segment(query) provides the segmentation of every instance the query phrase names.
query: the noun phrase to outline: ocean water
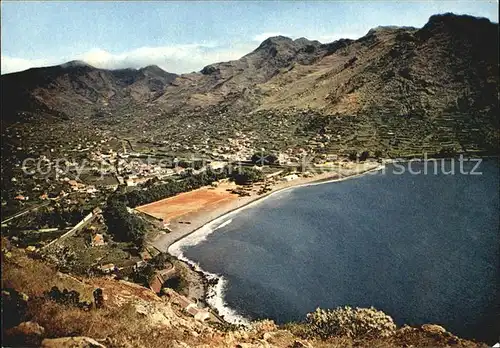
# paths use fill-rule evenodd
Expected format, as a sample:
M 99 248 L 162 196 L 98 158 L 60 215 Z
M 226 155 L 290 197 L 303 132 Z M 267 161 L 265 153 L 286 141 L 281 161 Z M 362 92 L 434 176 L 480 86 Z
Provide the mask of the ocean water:
M 305 315 L 318 307 L 333 308 L 346 305 L 362 307 L 374 306 L 392 316 L 398 324 L 418 325 L 425 323 L 438 323 L 457 335 L 495 343 L 498 336 L 500 283 L 499 184 L 499 167 L 497 161 L 492 159 L 483 161 L 478 169 L 483 175 L 446 175 L 429 171 L 427 175 L 395 174 L 393 165 L 389 165 L 381 172 L 339 182 L 295 188 L 277 193 L 241 211 L 222 218 L 173 246 L 174 252 L 196 264 L 211 277 L 220 279 L 218 286 L 213 289 L 211 303 L 230 319 L 245 318 L 270 318 L 280 323 L 305 319 Z M 413 163 L 413 170 L 422 169 L 424 165 Z M 466 164 L 463 169 L 470 171 L 474 165 Z

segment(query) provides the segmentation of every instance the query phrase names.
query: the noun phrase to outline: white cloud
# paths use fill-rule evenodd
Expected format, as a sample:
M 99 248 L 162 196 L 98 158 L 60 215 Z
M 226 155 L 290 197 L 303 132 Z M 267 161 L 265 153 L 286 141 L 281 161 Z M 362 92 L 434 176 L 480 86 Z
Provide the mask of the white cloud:
M 184 72 L 196 71 L 201 69 L 205 66 L 217 62 L 238 59 L 248 52 L 250 48 L 246 45 L 227 47 L 198 44 L 181 45 L 157 47 L 142 47 L 131 51 L 118 54 L 114 54 L 101 50 L 94 50 L 86 53 L 79 58 L 92 65 L 102 68 L 123 68 L 127 67 L 138 68 L 148 65 L 155 64 L 168 71 L 177 73 Z
M 1 60 L 2 74 L 24 70 L 32 67 L 36 67 L 61 64 L 71 60 L 81 60 L 89 64 L 99 68 L 109 69 L 130 68 L 140 68 L 149 65 L 157 65 L 167 71 L 177 73 L 184 73 L 201 70 L 206 65 L 218 62 L 238 59 L 252 50 L 256 48 L 254 43 L 241 43 L 228 46 L 217 45 L 213 43 L 204 43 L 202 44 L 189 44 L 154 47 L 143 47 L 120 53 L 113 53 L 98 48 L 73 56 L 56 59 L 52 58 L 40 59 L 27 59 L 11 57 L 2 55 Z
M 61 57 L 49 57 L 33 59 L 28 59 L 1 55 L 1 74 L 20 71 L 31 68 L 61 64 L 73 60 L 81 60 L 93 66 L 106 69 L 139 68 L 149 65 L 157 65 L 168 72 L 179 73 L 186 73 L 200 70 L 207 65 L 219 62 L 238 59 L 254 50 L 259 43 L 270 37 L 282 35 L 295 39 L 300 36 L 277 32 L 265 32 L 255 36 L 252 41 L 235 43 L 231 45 L 222 45 L 214 43 L 203 43 L 183 44 L 154 47 L 142 47 L 123 52 L 113 53 L 100 48 L 96 48 L 83 53 Z M 339 34 L 307 36 L 325 43 L 342 38 L 356 39 L 366 33 Z
M 4 74 L 12 72 L 20 71 L 35 67 L 46 66 L 54 63 L 48 60 L 44 59 L 26 59 L 13 57 L 2 55 L 1 58 L 1 73 Z

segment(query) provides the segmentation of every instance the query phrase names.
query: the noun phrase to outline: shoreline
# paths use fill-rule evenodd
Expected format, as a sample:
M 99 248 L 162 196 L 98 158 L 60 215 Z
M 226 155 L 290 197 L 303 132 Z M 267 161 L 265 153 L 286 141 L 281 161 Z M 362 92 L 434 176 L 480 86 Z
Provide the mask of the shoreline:
M 163 252 L 167 252 L 172 245 L 189 236 L 201 228 L 241 209 L 261 201 L 277 193 L 290 189 L 315 185 L 337 182 L 355 178 L 372 172 L 376 172 L 382 170 L 388 162 L 365 162 L 362 166 L 370 168 L 364 168 L 360 172 L 359 168 L 350 168 L 344 169 L 344 174 L 340 171 L 331 171 L 325 172 L 309 177 L 300 177 L 295 180 L 287 182 L 281 182 L 274 185 L 269 192 L 259 195 L 253 193 L 249 196 L 243 197 L 237 197 L 234 201 L 224 202 L 219 206 L 209 210 L 205 209 L 185 214 L 171 220 L 171 222 L 175 226 L 170 226 L 171 232 L 159 237 L 152 243 L 155 248 Z M 178 221 L 185 221 L 188 220 L 194 220 L 189 224 L 182 223 L 180 225 Z
M 290 189 L 337 182 L 355 178 L 382 170 L 387 162 L 366 162 L 361 165 L 357 163 L 354 168 L 348 168 L 342 171 L 326 172 L 306 178 L 303 177 L 290 182 L 281 182 L 274 186 L 271 191 L 261 195 L 254 194 L 246 197 L 242 197 L 227 204 L 215 208 L 208 212 L 200 211 L 194 212 L 183 217 L 183 221 L 190 216 L 198 222 L 189 228 L 185 224 L 179 229 L 172 228 L 172 232 L 159 238 L 160 240 L 154 243 L 157 249 L 168 253 L 187 265 L 191 271 L 202 277 L 202 282 L 203 292 L 197 299 L 205 304 L 223 318 L 226 322 L 245 325 L 249 323 L 247 318 L 242 317 L 225 303 L 223 294 L 227 281 L 221 276 L 208 272 L 200 267 L 200 265 L 184 256 L 181 249 L 186 246 L 195 245 L 205 240 L 207 236 L 219 228 L 231 222 L 231 217 L 239 213 L 240 211 L 262 202 L 273 195 Z

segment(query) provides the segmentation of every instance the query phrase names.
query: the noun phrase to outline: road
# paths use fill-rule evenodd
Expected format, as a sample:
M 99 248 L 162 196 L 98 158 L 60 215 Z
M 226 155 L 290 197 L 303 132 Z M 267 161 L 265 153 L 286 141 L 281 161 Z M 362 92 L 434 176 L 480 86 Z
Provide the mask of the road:
M 65 195 L 57 197 L 58 198 L 47 200 L 47 201 L 17 213 L 16 214 L 5 219 L 1 221 L 1 224 L 7 223 L 7 222 L 26 214 L 33 211 L 45 206 L 49 205 L 51 202 L 60 200 L 61 198 L 69 196 L 71 194 L 66 193 Z
M 2 224 L 6 223 L 12 220 L 28 213 L 42 207 L 48 205 L 52 201 L 48 201 L 43 203 L 27 209 L 23 211 L 19 212 L 14 215 L 7 218 L 1 221 L 1 225 Z

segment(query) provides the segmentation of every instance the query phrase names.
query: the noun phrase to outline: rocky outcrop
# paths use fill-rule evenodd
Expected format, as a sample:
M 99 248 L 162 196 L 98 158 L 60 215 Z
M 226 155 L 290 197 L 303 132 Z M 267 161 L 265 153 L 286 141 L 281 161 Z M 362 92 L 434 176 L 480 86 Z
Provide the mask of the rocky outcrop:
M 27 322 L 23 322 L 11 329 L 12 334 L 13 333 L 25 335 L 44 336 L 45 330 L 43 327 L 38 324 L 34 322 L 29 321 Z
M 44 339 L 41 344 L 41 348 L 106 348 L 105 346 L 99 343 L 95 340 L 88 337 L 80 336 L 78 337 L 66 337 L 50 339 Z
M 6 330 L 5 335 L 5 344 L 33 346 L 38 346 L 43 339 L 45 335 L 45 329 L 36 322 L 29 321 L 27 322 L 23 322 L 16 326 L 12 328 Z
M 50 279 L 47 290 L 53 285 L 79 289 L 81 293 L 90 296 L 95 288 L 102 289 L 106 309 L 83 310 L 70 305 L 59 304 L 45 298 L 37 298 L 35 293 L 29 292 L 29 297 L 13 290 L 8 292 L 4 290 L 6 297 L 24 298 L 23 302 L 29 309 L 29 321 L 22 322 L 3 332 L 4 344 L 24 347 L 33 346 L 65 348 L 96 347 L 163 347 L 192 348 L 231 347 L 254 348 L 262 347 L 271 348 L 277 347 L 281 348 L 336 347 L 371 344 L 381 347 L 393 348 L 405 346 L 453 347 L 470 348 L 487 346 L 458 338 L 438 325 L 424 325 L 420 327 L 404 327 L 394 331 L 390 324 L 391 335 L 376 338 L 348 337 L 353 330 L 352 319 L 339 323 L 335 320 L 328 322 L 332 324 L 345 325 L 345 329 L 335 331 L 339 336 L 326 337 L 324 341 L 316 335 L 312 335 L 306 323 L 298 323 L 285 327 L 280 327 L 270 320 L 255 321 L 249 327 L 239 327 L 221 324 L 213 325 L 198 321 L 170 302 L 168 298 L 160 298 L 150 290 L 133 283 L 106 278 L 95 277 L 80 279 L 61 274 L 38 260 L 31 259 L 22 251 L 12 248 L 12 258 L 5 260 L 3 280 L 7 283 L 18 282 L 32 291 L 35 281 L 37 289 L 46 283 L 39 278 Z M 15 315 L 16 309 L 11 305 L 9 314 Z M 369 312 L 360 309 L 361 314 Z M 66 336 L 74 332 L 76 336 Z
M 425 324 L 421 327 L 423 331 L 434 334 L 442 334 L 446 333 L 446 328 L 445 330 L 442 326 L 434 324 Z

